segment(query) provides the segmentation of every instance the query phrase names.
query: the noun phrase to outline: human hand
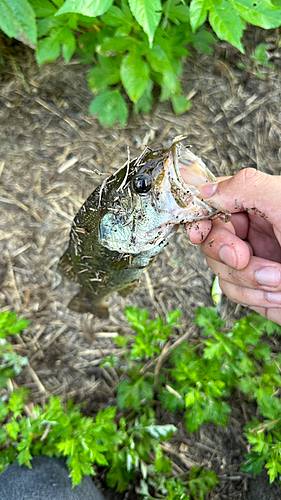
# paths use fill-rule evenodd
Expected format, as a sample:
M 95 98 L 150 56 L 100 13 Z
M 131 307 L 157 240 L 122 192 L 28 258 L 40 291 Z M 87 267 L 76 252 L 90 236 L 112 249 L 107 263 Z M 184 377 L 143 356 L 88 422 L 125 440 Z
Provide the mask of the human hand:
M 281 324 L 281 183 L 281 177 L 269 175 L 251 168 L 247 168 L 239 172 L 234 176 L 216 184 L 206 184 L 201 186 L 199 196 L 216 208 L 221 208 L 232 213 L 231 222 L 224 223 L 220 220 L 210 221 L 205 221 L 187 226 L 187 234 L 192 243 L 199 244 L 206 257 L 207 263 L 218 277 L 222 291 L 233 301 L 249 307 L 272 321 Z

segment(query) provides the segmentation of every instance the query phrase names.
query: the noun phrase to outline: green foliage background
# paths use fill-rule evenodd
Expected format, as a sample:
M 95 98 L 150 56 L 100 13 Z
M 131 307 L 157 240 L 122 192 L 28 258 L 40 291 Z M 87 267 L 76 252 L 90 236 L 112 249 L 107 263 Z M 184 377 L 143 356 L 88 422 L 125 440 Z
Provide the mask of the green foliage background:
M 190 103 L 182 93 L 180 81 L 184 61 L 189 53 L 189 46 L 206 53 L 212 53 L 211 46 L 218 38 L 229 42 L 243 53 L 242 36 L 247 23 L 267 29 L 281 27 L 281 4 L 280 0 L 106 0 L 0 0 L 0 27 L 7 35 L 18 39 L 34 48 L 39 65 L 55 60 L 61 53 L 67 63 L 76 52 L 80 56 L 81 62 L 93 65 L 88 75 L 89 85 L 96 97 L 91 103 L 90 112 L 98 115 L 100 122 L 108 127 L 119 121 L 122 127 L 127 123 L 129 99 L 133 104 L 134 112 L 149 113 L 156 95 L 160 102 L 170 100 L 176 114 L 181 114 L 189 109 Z
M 271 482 L 278 478 L 281 484 L 281 404 L 279 395 L 281 382 L 281 357 L 275 342 L 270 342 L 266 336 L 280 335 L 281 327 L 254 313 L 238 321 L 228 330 L 214 308 L 198 308 L 195 320 L 201 334 L 196 341 L 171 344 L 169 350 L 169 364 L 165 363 L 159 370 L 159 361 L 164 359 L 160 355 L 175 327 L 179 327 L 179 309 L 166 314 L 166 321 L 159 317 L 150 321 L 147 309 L 128 307 L 125 314 L 134 332 L 115 338 L 116 343 L 123 348 L 121 359 L 112 356 L 104 360 L 103 366 L 116 367 L 120 378 L 117 388 L 117 407 L 110 407 L 98 412 L 95 418 L 85 417 L 78 406 L 69 401 L 64 406 L 60 399 L 51 396 L 48 404 L 27 410 L 28 392 L 24 387 L 12 391 L 10 380 L 18 374 L 28 361 L 15 354 L 6 337 L 12 334 L 17 334 L 30 323 L 7 310 L 0 314 L 0 386 L 3 395 L 0 402 L 0 471 L 15 460 L 30 467 L 32 457 L 41 454 L 52 456 L 65 456 L 74 485 L 79 484 L 84 475 L 95 475 L 96 466 L 105 467 L 107 483 L 110 487 L 123 492 L 133 479 L 138 479 L 139 493 L 145 500 L 165 499 L 172 500 L 203 500 L 205 494 L 219 482 L 213 471 L 195 467 L 177 477 L 172 471 L 171 461 L 162 450 L 161 443 L 170 439 L 177 429 L 171 424 L 160 425 L 156 418 L 156 408 L 164 410 L 167 418 L 168 412 L 180 412 L 190 434 L 207 422 L 225 426 L 231 409 L 228 403 L 234 390 L 239 390 L 244 401 L 256 405 L 257 411 L 255 417 L 245 426 L 245 436 L 251 448 L 242 467 L 242 471 L 257 475 L 265 465 Z

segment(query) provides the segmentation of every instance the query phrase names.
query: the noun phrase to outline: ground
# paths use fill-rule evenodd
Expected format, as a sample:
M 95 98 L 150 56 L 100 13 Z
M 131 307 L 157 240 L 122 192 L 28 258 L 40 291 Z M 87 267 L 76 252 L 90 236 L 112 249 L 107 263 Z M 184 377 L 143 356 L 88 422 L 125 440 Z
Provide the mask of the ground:
M 129 145 L 132 157 L 139 154 L 145 146 L 162 147 L 178 134 L 186 135 L 195 154 L 200 155 L 216 175 L 229 175 L 249 166 L 274 174 L 280 174 L 281 98 L 281 66 L 278 33 L 253 30 L 246 33 L 247 56 L 242 56 L 228 44 L 220 42 L 213 56 L 195 54 L 187 59 L 182 80 L 184 94 L 192 100 L 192 110 L 177 118 L 168 103 L 156 104 L 150 116 L 131 115 L 126 128 L 114 127 L 105 130 L 87 111 L 93 95 L 88 90 L 85 76 L 88 69 L 75 60 L 65 65 L 62 60 L 37 68 L 33 51 L 21 44 L 2 38 L 1 42 L 5 63 L 0 75 L 0 124 L 1 280 L 0 300 L 1 310 L 14 309 L 32 321 L 30 328 L 16 341 L 15 350 L 30 359 L 23 380 L 31 391 L 33 403 L 46 401 L 50 393 L 65 399 L 74 398 L 75 402 L 86 401 L 88 414 L 113 403 L 115 382 L 108 371 L 99 369 L 99 363 L 106 354 L 119 352 L 111 338 L 121 329 L 126 332 L 127 325 L 124 319 L 124 306 L 137 304 L 148 309 L 152 317 L 180 307 L 182 311 L 182 330 L 176 333 L 182 336 L 192 323 L 197 306 L 212 306 L 210 293 L 213 277 L 199 249 L 190 245 L 183 230 L 179 231 L 145 274 L 140 285 L 133 294 L 125 298 L 114 294 L 109 300 L 110 318 L 102 321 L 90 315 L 71 312 L 66 306 L 76 291 L 75 286 L 60 277 L 56 270 L 59 259 L 66 247 L 72 219 L 84 200 L 100 182 L 101 177 L 94 171 L 113 172 L 126 160 Z M 191 464 L 203 464 L 214 467 L 222 482 L 206 499 L 258 499 L 277 500 L 281 495 L 276 484 L 269 487 L 266 474 L 254 480 L 239 471 L 246 448 L 242 430 L 247 418 L 238 397 L 234 396 L 228 428 L 206 426 L 191 436 L 186 433 L 181 422 L 174 416 L 179 432 L 172 446 Z M 264 80 L 257 79 L 249 54 L 260 41 L 266 41 L 276 69 L 266 71 Z M 242 308 L 224 299 L 222 314 L 227 321 L 244 313 Z M 114 493 L 102 490 L 108 499 L 124 498 Z M 250 71 L 239 69 L 236 64 L 243 59 Z M 134 493 L 129 491 L 125 498 L 135 498 Z

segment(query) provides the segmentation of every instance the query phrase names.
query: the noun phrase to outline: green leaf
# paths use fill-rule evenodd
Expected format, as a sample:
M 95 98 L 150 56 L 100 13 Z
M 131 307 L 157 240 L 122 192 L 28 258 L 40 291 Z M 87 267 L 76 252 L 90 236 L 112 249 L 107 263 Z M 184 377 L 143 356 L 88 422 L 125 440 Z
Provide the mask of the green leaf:
M 145 56 L 154 71 L 160 73 L 163 77 L 163 82 L 165 86 L 169 89 L 172 94 L 176 93 L 180 90 L 179 85 L 178 79 L 173 67 L 170 62 L 167 55 L 162 48 L 158 45 L 154 45 L 151 49 L 146 52 Z
M 190 14 L 190 22 L 193 33 L 195 33 L 198 28 L 199 27 L 204 24 L 207 18 L 208 7 L 209 5 L 209 0 L 191 0 L 190 7 L 189 6 Z
M 92 102 L 90 106 L 90 114 L 98 114 L 99 121 L 107 127 L 112 126 L 117 120 L 123 128 L 127 122 L 128 114 L 128 109 L 125 101 L 119 89 L 114 90 L 108 90 L 98 95 Z
M 261 389 L 257 391 L 257 398 L 260 411 L 262 415 L 272 420 L 274 420 L 280 418 L 281 414 L 281 403 L 278 397 L 270 396 L 267 394 Z
M 53 3 L 52 3 L 48 0 L 29 0 L 29 2 L 33 9 L 35 13 L 37 18 L 46 18 L 55 15 L 55 14 L 57 10 Z
M 278 28 L 281 24 L 281 9 L 272 5 L 272 3 L 268 0 L 257 1 L 255 0 L 229 0 L 235 8 L 239 15 L 247 22 L 265 29 Z
M 134 21 L 130 9 L 124 4 L 122 4 L 122 10 L 117 7 L 118 6 L 113 5 L 106 13 L 103 17 L 103 21 L 109 26 L 114 26 L 118 27 L 115 33 L 115 37 L 120 36 L 126 37 L 130 34 Z M 113 49 L 115 48 L 113 43 Z
M 196 33 L 192 35 L 192 44 L 196 50 L 200 51 L 200 52 L 212 55 L 213 51 L 210 45 L 215 43 L 217 41 L 216 39 L 211 32 L 202 27 Z M 220 295 L 220 291 L 216 289 L 217 295 L 215 296 L 219 297 Z M 215 285 L 215 280 L 214 283 Z
M 247 454 L 245 455 L 246 459 L 246 462 L 242 465 L 241 470 L 241 471 L 246 473 L 253 474 L 254 477 L 258 475 L 261 471 L 264 463 L 266 459 L 266 456 L 264 455 L 251 454 Z
M 13 421 L 8 423 L 6 426 L 6 430 L 9 436 L 14 440 L 16 440 L 20 430 L 20 426 L 18 422 L 14 420 Z
M 189 21 L 189 10 L 187 6 L 180 0 L 168 0 L 164 3 L 163 8 L 163 14 L 171 21 L 177 25 L 181 23 L 188 23 Z
M 120 408 L 131 407 L 135 409 L 139 409 L 144 399 L 151 400 L 154 394 L 153 387 L 150 383 L 140 378 L 136 383 L 126 380 L 121 381 L 117 389 L 118 393 L 117 401 Z
M 137 50 L 133 49 L 123 58 L 120 69 L 120 74 L 122 83 L 130 99 L 135 103 L 137 102 L 144 93 L 146 89 L 149 78 L 149 67 L 147 63 L 141 56 L 141 54 Z
M 213 29 L 219 38 L 227 41 L 244 53 L 243 47 L 241 43 L 241 39 L 243 32 L 243 24 L 236 10 L 231 6 L 227 0 L 209 0 L 209 21 Z
M 268 469 L 268 474 L 270 478 L 270 483 L 274 483 L 273 482 L 281 472 L 281 464 L 276 461 L 278 460 L 270 460 L 272 461 L 267 461 L 265 468 Z
M 134 108 L 133 108 L 135 113 L 139 113 L 140 112 L 144 114 L 148 114 L 151 110 L 151 109 L 153 102 L 152 90 L 153 88 L 153 82 L 150 78 L 147 83 L 147 86 L 144 92 L 137 102 L 134 104 Z
M 76 41 L 75 37 L 72 32 L 69 28 L 65 27 L 64 30 L 62 41 L 62 54 L 65 61 L 65 62 L 69 62 L 75 51 L 76 47 Z
M 55 60 L 59 56 L 61 47 L 62 44 L 62 50 L 63 56 L 66 62 L 69 62 L 75 50 L 76 46 L 76 40 L 70 28 L 61 26 L 53 28 L 51 32 L 49 37 L 39 41 L 37 51 L 37 58 L 38 64 Z
M 160 0 L 128 0 L 130 8 L 132 13 L 147 35 L 149 40 L 151 46 L 153 41 L 155 31 L 160 22 L 161 16 L 162 6 Z
M 52 28 L 61 26 L 61 24 L 59 20 L 54 17 L 48 17 L 50 18 L 45 18 L 40 20 L 37 25 L 38 34 L 38 38 L 41 38 L 47 35 L 52 29 Z
M 46 62 L 49 62 L 53 61 L 59 56 L 60 52 L 60 40 L 59 40 L 55 37 L 50 36 L 52 37 L 45 38 L 39 41 L 37 48 L 37 51 L 36 56 L 38 64 L 40 65 Z
M 189 110 L 191 106 L 191 102 L 182 95 L 178 95 L 176 94 L 171 96 L 171 100 L 175 114 L 178 115 L 182 114 L 188 110 Z
M 9 37 L 13 37 L 19 39 L 25 43 L 26 40 L 35 45 L 37 41 L 37 31 L 36 27 L 35 14 L 31 6 L 27 0 L 0 0 L 0 27 Z
M 66 1 L 56 14 L 57 15 L 74 12 L 87 16 L 94 17 L 99 16 L 105 13 L 113 4 L 113 0 L 66 0 Z

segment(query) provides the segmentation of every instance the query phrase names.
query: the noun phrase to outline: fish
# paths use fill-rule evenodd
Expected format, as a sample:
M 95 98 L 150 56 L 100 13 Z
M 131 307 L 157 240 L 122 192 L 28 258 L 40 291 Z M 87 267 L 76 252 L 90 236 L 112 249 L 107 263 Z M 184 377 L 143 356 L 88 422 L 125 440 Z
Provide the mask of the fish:
M 169 148 L 153 150 L 147 146 L 139 157 L 127 161 L 120 168 L 107 178 L 93 191 L 79 210 L 72 223 L 68 247 L 59 262 L 59 272 L 80 285 L 80 291 L 71 301 L 68 306 L 71 310 L 81 313 L 89 312 L 102 318 L 108 318 L 109 314 L 106 300 L 114 291 L 126 295 L 139 283 L 140 276 L 169 241 L 180 225 L 213 218 L 217 215 L 229 221 L 229 214 L 215 208 L 198 197 L 199 193 L 198 186 L 204 183 L 216 182 L 216 178 L 199 157 L 181 143 L 187 137 L 177 136 Z M 183 170 L 185 182 L 182 176 Z

